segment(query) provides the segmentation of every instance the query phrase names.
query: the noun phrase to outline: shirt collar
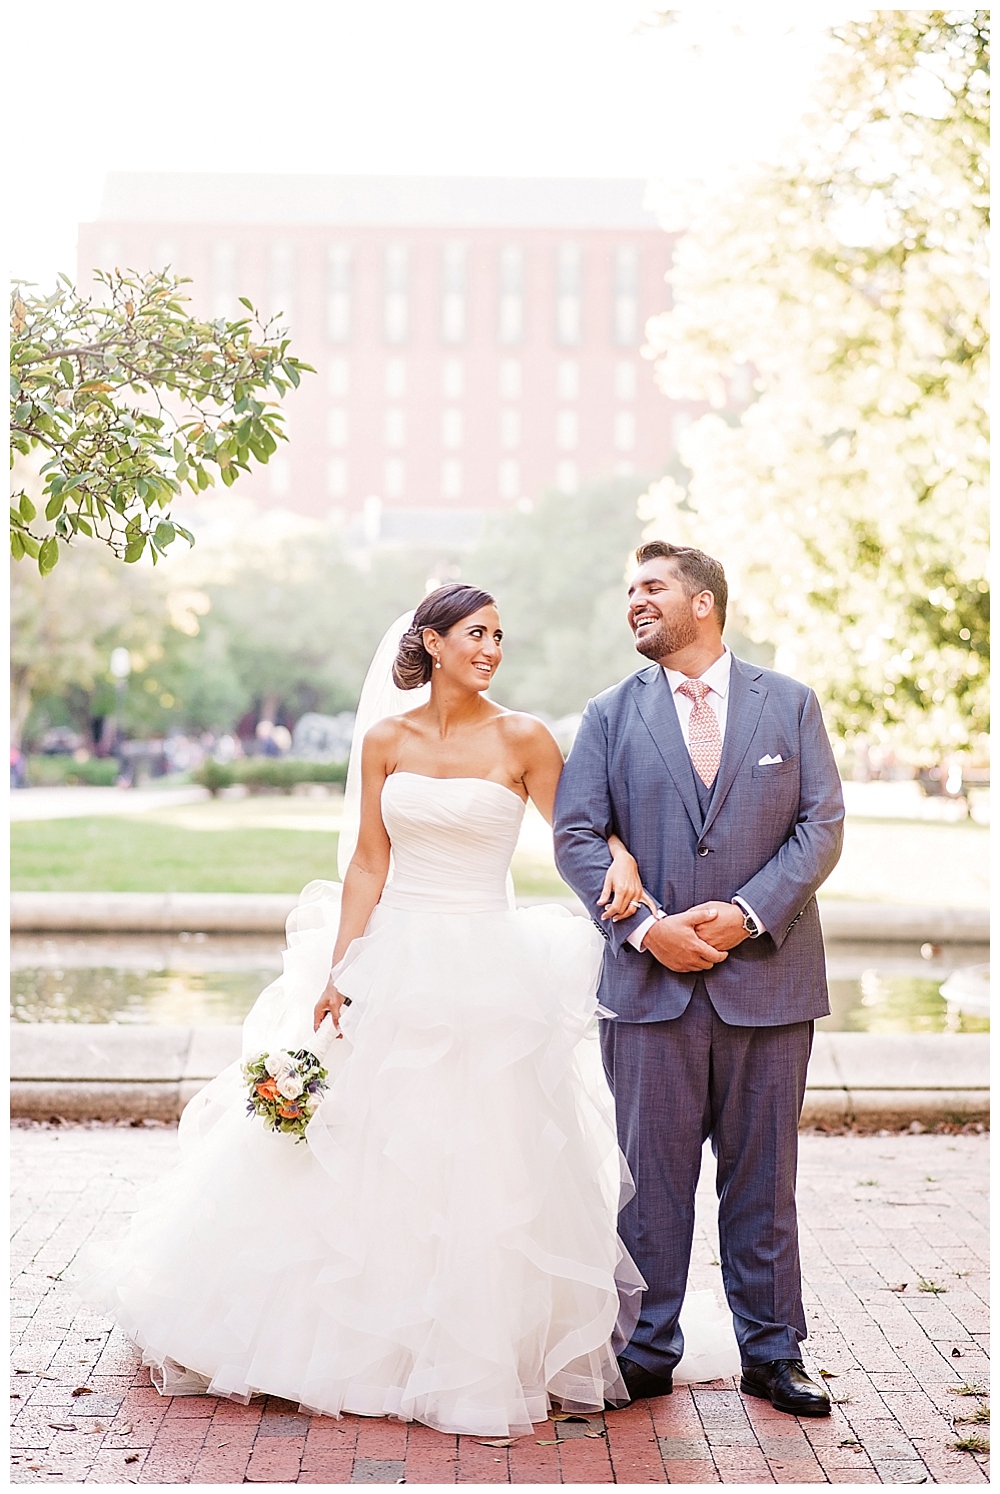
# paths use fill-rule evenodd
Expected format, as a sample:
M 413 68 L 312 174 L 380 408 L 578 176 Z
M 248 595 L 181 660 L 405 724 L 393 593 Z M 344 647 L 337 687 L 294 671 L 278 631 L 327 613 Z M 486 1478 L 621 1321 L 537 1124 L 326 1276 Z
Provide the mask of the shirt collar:
M 724 646 L 724 653 L 699 677 L 715 692 L 725 699 L 729 689 L 731 673 L 732 655 L 728 648 Z M 690 677 L 681 672 L 669 669 L 664 666 L 664 673 L 672 693 L 676 693 L 678 688 Z

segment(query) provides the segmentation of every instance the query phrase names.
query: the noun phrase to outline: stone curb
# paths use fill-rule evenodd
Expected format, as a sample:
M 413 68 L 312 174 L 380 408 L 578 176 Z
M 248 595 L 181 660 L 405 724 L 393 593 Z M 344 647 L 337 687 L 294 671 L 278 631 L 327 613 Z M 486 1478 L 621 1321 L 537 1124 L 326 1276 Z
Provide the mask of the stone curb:
M 292 894 L 15 892 L 11 894 L 11 929 L 16 932 L 132 932 L 281 933 L 298 898 Z M 824 932 L 828 941 L 987 943 L 989 938 L 989 909 L 928 907 L 829 900 L 820 903 Z M 517 899 L 520 906 L 559 902 L 577 912 L 583 911 L 578 899 L 551 897 Z
M 20 1118 L 176 1120 L 185 1104 L 210 1079 L 240 1056 L 240 1027 L 123 1027 L 107 1025 L 11 1024 L 11 1115 Z M 888 1035 L 820 1032 L 816 1037 L 808 1075 L 803 1124 L 887 1123 L 987 1120 L 989 1116 L 989 1034 Z

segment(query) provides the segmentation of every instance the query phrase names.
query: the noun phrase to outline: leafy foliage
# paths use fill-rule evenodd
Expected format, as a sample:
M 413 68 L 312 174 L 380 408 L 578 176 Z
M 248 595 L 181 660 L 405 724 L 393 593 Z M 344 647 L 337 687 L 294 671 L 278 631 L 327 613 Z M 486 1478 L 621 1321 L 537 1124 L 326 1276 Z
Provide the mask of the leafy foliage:
M 50 296 L 35 295 L 19 283 L 11 297 L 11 424 L 13 453 L 26 457 L 37 447 L 44 452 L 42 505 L 49 528 L 41 527 L 36 503 L 23 485 L 12 497 L 11 547 L 14 558 L 33 557 L 44 576 L 57 564 L 61 546 L 81 534 L 102 540 L 118 558 L 133 564 L 148 550 L 154 564 L 179 535 L 192 544 L 192 533 L 171 519 L 170 505 L 185 483 L 195 493 L 212 485 L 216 471 L 227 487 L 255 460 L 265 464 L 284 437 L 281 414 L 271 396 L 283 396 L 310 367 L 290 354 L 288 339 L 252 314 L 241 321 L 199 321 L 185 312 L 184 279 L 163 273 L 116 272 L 96 274 L 108 292 L 104 306 L 82 298 L 64 275 Z
M 704 400 L 712 409 L 692 427 L 682 452 L 690 477 L 656 484 L 643 503 L 650 531 L 711 549 L 726 563 L 737 605 L 753 637 L 778 645 L 777 663 L 817 686 L 840 738 L 892 743 L 921 761 L 983 748 L 988 703 L 986 218 L 987 200 L 988 11 L 878 11 L 840 27 L 815 116 L 802 130 L 795 159 L 760 173 L 727 200 L 704 206 L 679 244 L 673 276 L 675 307 L 650 327 L 662 387 L 673 397 Z

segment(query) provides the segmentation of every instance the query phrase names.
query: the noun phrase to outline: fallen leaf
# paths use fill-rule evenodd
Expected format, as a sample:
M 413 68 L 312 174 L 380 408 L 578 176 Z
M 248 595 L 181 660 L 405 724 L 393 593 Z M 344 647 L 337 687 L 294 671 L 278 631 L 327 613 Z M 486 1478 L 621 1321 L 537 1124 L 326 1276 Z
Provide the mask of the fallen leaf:
M 107 1430 L 103 1423 L 99 1422 L 95 1422 L 94 1426 L 87 1429 L 87 1434 L 90 1435 L 97 1433 L 103 1433 Z
M 499 1439 L 475 1439 L 478 1445 L 480 1445 L 497 1448 L 503 1448 L 515 1445 L 516 1439 L 512 1438 L 501 1438 Z
M 584 1435 L 587 1438 L 599 1439 L 604 1437 L 607 1434 L 603 1431 L 592 1428 L 589 1428 Z
M 544 1446 L 558 1446 L 558 1439 L 536 1439 L 537 1445 Z
M 133 1463 L 139 1461 L 139 1454 L 135 1453 L 127 1454 L 124 1460 L 126 1464 Z
M 957 1347 L 954 1347 L 951 1352 L 951 1357 L 956 1358 L 962 1357 L 961 1352 Z
M 826 1369 L 820 1369 L 819 1371 L 820 1375 L 827 1379 L 840 1377 L 837 1372 L 832 1372 Z
M 908 1282 L 903 1282 L 895 1286 L 890 1287 L 890 1290 L 895 1293 L 901 1293 L 905 1291 L 908 1285 Z
M 122 1427 L 113 1429 L 115 1434 L 116 1435 L 127 1435 L 133 1431 L 133 1424 L 129 1423 Z
M 71 1391 L 71 1396 L 76 1397 L 94 1393 L 90 1387 L 84 1386 L 78 1386 Z
M 56 1430 L 74 1432 L 78 1430 L 77 1424 L 65 1422 L 48 1422 L 49 1427 Z
M 552 1422 L 568 1422 L 572 1421 L 581 1422 L 585 1422 L 589 1420 L 588 1416 L 583 1413 L 570 1413 L 560 1412 L 558 1413 L 552 1412 L 549 1418 Z

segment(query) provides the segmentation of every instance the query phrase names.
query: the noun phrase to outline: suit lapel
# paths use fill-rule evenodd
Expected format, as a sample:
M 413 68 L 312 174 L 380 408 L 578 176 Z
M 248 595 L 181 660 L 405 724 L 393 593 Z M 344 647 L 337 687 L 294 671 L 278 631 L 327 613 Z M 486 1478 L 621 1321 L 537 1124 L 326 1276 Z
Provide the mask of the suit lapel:
M 702 816 L 693 777 L 689 754 L 685 745 L 675 705 L 662 668 L 658 664 L 637 674 L 636 698 L 638 710 L 675 785 L 696 833 L 702 833 Z
M 760 671 L 746 665 L 734 656 L 731 665 L 729 699 L 724 742 L 719 771 L 702 831 L 703 836 L 709 831 L 731 788 L 737 773 L 747 754 L 761 715 L 767 692 L 760 680 Z

